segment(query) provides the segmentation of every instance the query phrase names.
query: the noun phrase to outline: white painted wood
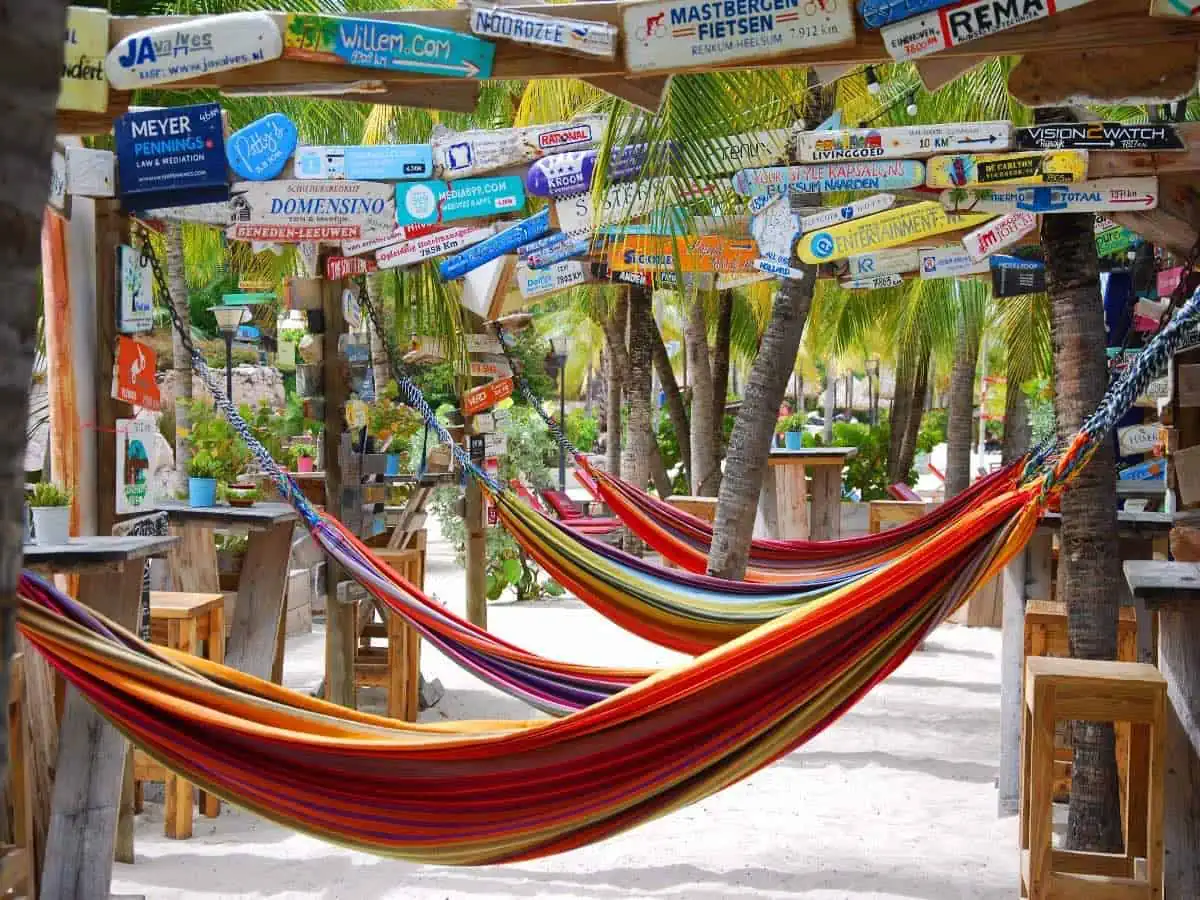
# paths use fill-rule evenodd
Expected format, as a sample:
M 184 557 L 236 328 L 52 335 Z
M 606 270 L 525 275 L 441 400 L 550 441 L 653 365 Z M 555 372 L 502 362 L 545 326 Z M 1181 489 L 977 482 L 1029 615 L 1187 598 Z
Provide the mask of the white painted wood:
M 851 256 L 847 260 L 847 275 L 853 279 L 859 279 L 912 272 L 919 268 L 919 251 L 915 248 L 904 247 Z
M 237 182 L 231 189 L 231 223 L 228 236 L 241 240 L 268 240 L 278 242 L 337 242 L 391 234 L 396 224 L 395 188 L 390 184 L 345 180 L 311 181 L 281 180 L 266 182 Z
M 1019 810 L 1020 764 L 1020 733 L 1022 717 L 1022 662 L 1024 654 L 1024 619 L 1027 552 L 1023 550 L 1011 560 L 1002 573 L 1002 622 L 1000 728 L 1001 732 L 997 803 L 999 817 L 1015 816 Z
M 894 273 L 874 276 L 867 278 L 843 280 L 840 284 L 842 288 L 850 290 L 879 290 L 898 286 L 903 283 L 903 276 Z
M 571 54 L 608 59 L 615 59 L 617 28 L 606 23 L 556 17 L 523 11 L 500 8 L 490 4 L 472 4 L 469 22 L 472 33 L 486 38 L 503 39 Z
M 1037 216 L 1031 213 L 1015 212 L 998 218 L 965 235 L 962 240 L 968 255 L 977 262 L 998 251 L 1014 244 L 1037 227 Z
M 818 213 L 802 217 L 799 224 L 801 232 L 809 232 L 884 211 L 895 205 L 895 194 L 881 193 L 860 200 L 856 200 L 837 208 L 825 209 Z
M 853 129 L 801 133 L 797 139 L 797 152 L 800 162 L 820 162 L 920 157 L 949 152 L 993 152 L 1010 149 L 1013 137 L 1012 123 L 1005 121 Z
M 643 216 L 663 206 L 675 196 L 672 186 L 675 180 L 670 176 L 666 176 L 610 185 L 606 190 L 597 226 L 592 208 L 592 195 L 587 193 L 556 199 L 553 203 L 559 229 L 575 239 L 589 237 L 596 227 L 626 222 Z
M 987 260 L 977 261 L 973 260 L 961 245 L 922 248 L 918 249 L 920 277 L 930 279 L 945 278 L 990 273 L 990 265 Z
M 1133 212 L 1154 209 L 1158 204 L 1158 180 L 1156 176 L 1102 179 L 1067 185 L 1051 185 L 1000 187 L 988 189 L 944 190 L 940 198 L 945 209 L 952 211 L 1003 213 L 1021 211 L 1043 214 L 1089 212 Z
M 522 296 L 527 299 L 548 295 L 584 283 L 587 277 L 583 264 L 575 259 L 557 263 L 545 269 L 532 269 L 524 262 L 519 263 L 516 270 L 518 286 Z
M 376 250 L 376 262 L 381 270 L 407 266 L 452 253 L 485 240 L 494 234 L 494 226 L 468 226 L 445 229 L 390 245 Z
M 87 148 L 78 146 L 68 146 L 66 150 L 67 192 L 75 196 L 98 198 L 108 198 L 115 197 L 115 154 L 108 150 Z
M 1054 13 L 1083 5 L 1091 0 L 1025 0 L 1019 4 L 1006 0 L 970 0 L 954 5 L 953 10 L 937 10 L 883 27 L 880 32 L 886 49 L 892 58 L 899 61 L 918 58 L 991 35 L 1023 24 L 1045 18 Z
M 491 130 L 480 129 L 457 132 L 440 125 L 435 128 L 430 138 L 435 165 L 440 171 L 439 177 L 448 180 L 476 176 L 524 162 L 529 162 L 550 154 L 589 149 L 599 146 L 607 123 L 607 116 L 589 115 L 566 121 L 528 127 Z

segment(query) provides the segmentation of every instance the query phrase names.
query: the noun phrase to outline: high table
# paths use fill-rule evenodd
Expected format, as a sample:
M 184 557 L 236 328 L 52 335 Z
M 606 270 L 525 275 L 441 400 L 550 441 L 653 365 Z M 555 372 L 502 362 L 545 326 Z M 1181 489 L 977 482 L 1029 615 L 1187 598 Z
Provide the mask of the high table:
M 1165 747 L 1166 757 L 1164 827 L 1164 895 L 1165 900 L 1200 897 L 1200 564 L 1151 560 L 1126 561 L 1123 566 L 1130 594 L 1147 609 L 1158 612 L 1158 667 L 1167 681 L 1168 700 Z
M 760 498 L 758 529 L 777 539 L 822 541 L 838 539 L 841 535 L 841 521 L 842 471 L 847 461 L 857 455 L 857 448 L 847 447 L 793 449 L 771 449 Z M 811 471 L 812 480 L 811 519 L 808 502 L 807 475 Z
M 107 723 L 73 686 L 67 688 L 60 728 L 57 757 L 40 897 L 44 900 L 100 900 L 109 896 L 127 743 L 116 729 Z M 24 566 L 42 575 L 79 575 L 79 601 L 132 631 L 137 632 L 145 559 L 166 554 L 180 541 L 175 537 L 80 537 L 62 545 L 29 544 L 24 547 Z
M 298 517 L 292 506 L 281 502 L 258 502 L 247 508 L 226 506 L 192 507 L 184 503 L 170 502 L 160 504 L 180 542 L 169 558 L 172 589 L 194 593 L 220 593 L 214 530 L 248 535 L 248 548 L 241 571 L 224 664 L 257 677 L 281 683 L 286 614 L 284 597 L 294 524 Z

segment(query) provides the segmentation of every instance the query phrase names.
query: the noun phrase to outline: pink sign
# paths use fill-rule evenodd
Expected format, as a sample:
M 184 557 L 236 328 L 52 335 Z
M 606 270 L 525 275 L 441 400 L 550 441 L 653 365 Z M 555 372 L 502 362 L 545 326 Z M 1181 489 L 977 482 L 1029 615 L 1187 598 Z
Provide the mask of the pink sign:
M 1160 298 L 1170 297 L 1178 286 L 1183 273 L 1183 266 L 1178 266 L 1157 273 L 1157 293 Z

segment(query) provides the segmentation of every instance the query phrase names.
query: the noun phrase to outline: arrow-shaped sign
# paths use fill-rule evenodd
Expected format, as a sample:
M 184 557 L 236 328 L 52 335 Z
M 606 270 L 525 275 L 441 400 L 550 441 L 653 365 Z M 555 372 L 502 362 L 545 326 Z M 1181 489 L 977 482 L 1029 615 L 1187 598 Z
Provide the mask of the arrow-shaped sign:
M 1141 177 L 1102 179 L 1070 185 L 1053 185 L 971 190 L 948 190 L 943 192 L 940 198 L 945 209 L 957 212 L 987 212 L 1002 213 L 1016 211 L 1039 213 L 1072 213 L 1155 209 L 1158 204 L 1158 183 L 1156 175 Z

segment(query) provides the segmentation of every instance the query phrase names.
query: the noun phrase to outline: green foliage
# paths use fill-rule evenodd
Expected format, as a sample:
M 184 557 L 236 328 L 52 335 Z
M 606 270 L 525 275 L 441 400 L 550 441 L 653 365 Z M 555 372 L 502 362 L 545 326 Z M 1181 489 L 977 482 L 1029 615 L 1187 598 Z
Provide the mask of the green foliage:
M 876 427 L 858 423 L 844 423 L 834 422 L 833 427 L 833 446 L 857 448 L 858 452 L 847 464 L 844 475 L 844 490 L 848 492 L 857 489 L 861 492 L 861 500 L 865 501 L 888 498 L 887 457 L 890 429 L 887 423 Z M 916 481 L 916 473 L 912 470 L 906 480 L 910 484 Z M 823 446 L 820 436 L 814 436 L 813 446 Z
M 785 416 L 779 418 L 776 427 L 776 433 L 799 432 L 803 432 L 806 421 L 806 414 L 798 412 Z
M 285 435 L 283 421 L 277 410 L 264 401 L 253 411 L 248 404 L 242 404 L 239 408 L 239 413 L 249 426 L 252 436 L 262 444 L 273 459 L 278 460 L 282 458 Z
M 681 453 L 674 424 L 669 416 L 665 415 L 659 417 L 655 427 L 655 437 L 663 464 L 668 472 L 675 470 L 681 463 Z M 687 482 L 684 470 L 680 468 L 672 481 L 672 493 L 686 494 L 690 492 L 690 486 Z
M 197 459 L 203 460 L 205 465 L 210 466 L 215 474 L 197 475 L 192 477 L 215 477 L 226 483 L 236 481 L 253 459 L 248 448 L 231 425 L 204 400 L 197 400 L 192 403 L 190 411 L 191 425 L 187 438 L 193 453 L 193 466 Z
M 931 409 L 924 414 L 918 434 L 917 443 L 917 449 L 922 452 L 930 453 L 937 444 L 944 443 L 947 439 L 947 411 L 943 409 Z
M 71 499 L 71 492 L 49 482 L 38 482 L 33 485 L 29 494 L 29 505 L 34 508 L 57 507 L 69 506 Z
M 569 442 L 584 454 L 593 451 L 600 432 L 600 425 L 598 419 L 583 409 L 575 409 L 568 413 L 565 422 L 565 429 Z
M 220 479 L 225 471 L 225 466 L 206 450 L 195 452 L 189 462 L 187 468 L 189 477 L 201 479 Z
M 306 442 L 300 442 L 290 445 L 286 451 L 289 467 L 293 470 L 297 469 L 299 458 L 306 458 L 315 459 L 317 455 L 317 447 L 313 444 Z
M 1030 400 L 1031 440 L 1034 446 L 1057 439 L 1057 425 L 1051 383 L 1047 377 L 1034 378 L 1020 386 Z

